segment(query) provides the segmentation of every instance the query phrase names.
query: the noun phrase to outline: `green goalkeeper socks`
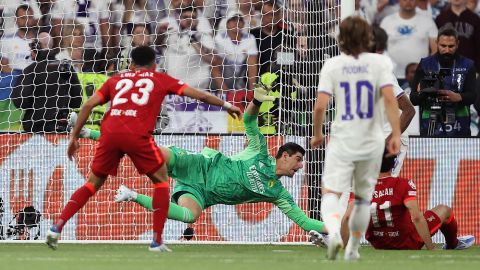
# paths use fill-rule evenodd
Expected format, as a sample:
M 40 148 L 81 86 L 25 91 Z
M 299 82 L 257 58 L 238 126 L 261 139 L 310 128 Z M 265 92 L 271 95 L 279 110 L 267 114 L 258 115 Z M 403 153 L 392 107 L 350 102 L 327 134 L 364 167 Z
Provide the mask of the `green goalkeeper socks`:
M 168 219 L 170 219 L 180 221 L 187 223 L 194 223 L 195 221 L 193 214 L 191 210 L 185 207 L 180 206 L 172 202 L 171 201 L 169 205 L 168 216 L 167 214 Z M 141 206 L 150 210 L 152 210 L 152 198 L 148 196 L 140 194 L 138 194 L 136 200 L 135 198 L 135 202 L 141 205 Z

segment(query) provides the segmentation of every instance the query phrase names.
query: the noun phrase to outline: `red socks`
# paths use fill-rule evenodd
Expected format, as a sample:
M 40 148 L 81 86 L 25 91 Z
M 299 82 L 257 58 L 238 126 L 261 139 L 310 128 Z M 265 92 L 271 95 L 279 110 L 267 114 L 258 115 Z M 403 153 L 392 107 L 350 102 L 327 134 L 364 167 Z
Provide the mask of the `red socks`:
M 93 185 L 88 181 L 85 185 L 76 190 L 63 210 L 58 221 L 55 224 L 60 232 L 62 231 L 63 227 L 68 220 L 84 206 L 91 196 L 93 196 L 97 191 Z
M 449 219 L 440 227 L 440 230 L 444 236 L 446 241 L 447 249 L 454 249 L 458 244 L 457 233 L 458 229 L 457 222 L 454 216 L 453 212 L 452 212 Z
M 154 184 L 154 191 L 152 204 L 153 212 L 153 223 L 154 241 L 159 244 L 162 244 L 162 235 L 164 227 L 167 217 L 169 205 L 169 182 L 162 182 L 160 183 Z

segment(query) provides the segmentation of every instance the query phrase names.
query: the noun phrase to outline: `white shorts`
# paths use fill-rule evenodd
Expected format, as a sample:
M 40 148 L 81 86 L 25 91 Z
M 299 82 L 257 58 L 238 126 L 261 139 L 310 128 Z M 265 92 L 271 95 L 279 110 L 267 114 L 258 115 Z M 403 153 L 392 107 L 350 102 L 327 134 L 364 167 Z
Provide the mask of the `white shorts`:
M 373 150 L 376 152 L 373 156 L 377 157 L 365 160 L 354 161 L 338 157 L 333 151 L 329 151 L 327 150 L 325 162 L 324 173 L 322 179 L 322 187 L 338 193 L 351 192 L 353 187 L 353 192 L 359 197 L 366 200 L 370 200 L 379 174 L 382 160 L 383 148 Z

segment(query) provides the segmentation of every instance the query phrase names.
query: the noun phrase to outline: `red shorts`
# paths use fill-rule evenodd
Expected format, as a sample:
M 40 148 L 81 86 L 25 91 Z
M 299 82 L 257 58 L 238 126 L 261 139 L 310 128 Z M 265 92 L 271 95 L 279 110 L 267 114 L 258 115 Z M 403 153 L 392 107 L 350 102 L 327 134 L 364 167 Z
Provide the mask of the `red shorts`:
M 140 174 L 148 174 L 156 172 L 163 164 L 164 160 L 160 150 L 154 141 L 152 136 L 142 136 L 126 134 L 102 134 L 96 148 L 95 156 L 92 162 L 91 169 L 94 174 L 100 177 L 105 177 L 108 175 L 116 176 L 118 166 L 120 161 L 125 154 L 129 156 L 135 166 Z

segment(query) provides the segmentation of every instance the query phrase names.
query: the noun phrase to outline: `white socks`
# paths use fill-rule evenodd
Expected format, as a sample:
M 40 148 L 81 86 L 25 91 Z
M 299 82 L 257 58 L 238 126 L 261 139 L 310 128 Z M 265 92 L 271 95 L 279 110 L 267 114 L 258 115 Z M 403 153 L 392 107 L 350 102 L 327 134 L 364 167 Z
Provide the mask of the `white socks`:
M 323 220 L 328 231 L 329 235 L 340 234 L 341 220 L 340 213 L 339 196 L 333 193 L 327 193 L 322 195 L 321 211 Z
M 369 223 L 370 217 L 370 205 L 369 201 L 363 200 L 355 200 L 355 204 L 351 215 L 349 220 L 350 236 L 346 249 L 346 253 L 357 253 L 360 245 L 360 241 L 362 237 L 365 233 L 367 229 Z

